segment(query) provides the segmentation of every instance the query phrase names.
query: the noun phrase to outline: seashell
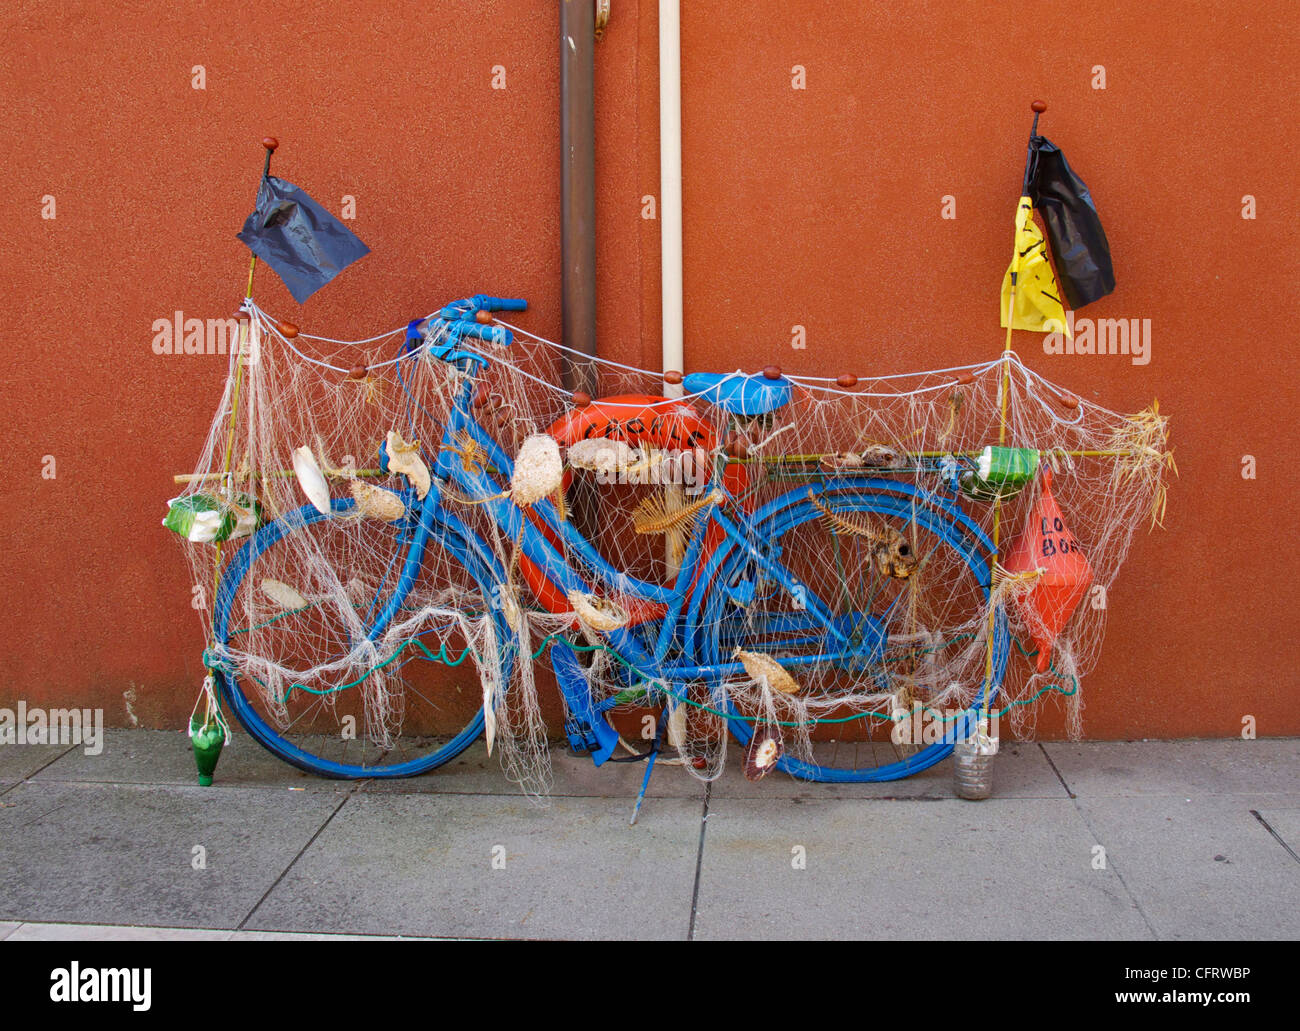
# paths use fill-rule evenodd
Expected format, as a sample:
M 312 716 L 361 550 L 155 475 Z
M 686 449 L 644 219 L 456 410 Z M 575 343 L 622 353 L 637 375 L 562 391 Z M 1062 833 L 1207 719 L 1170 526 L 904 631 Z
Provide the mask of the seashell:
M 418 498 L 423 500 L 429 491 L 431 484 L 430 473 L 419 452 L 419 442 L 405 442 L 397 431 L 391 429 L 386 436 L 386 447 L 389 471 L 404 474 L 416 492 Z
M 254 498 L 242 494 L 228 506 L 236 518 L 236 523 L 228 539 L 236 539 L 251 536 L 258 528 L 261 522 L 261 516 L 260 507 Z
M 520 630 L 522 626 L 522 611 L 516 599 L 515 591 L 510 584 L 498 584 L 496 588 L 496 597 L 507 625 L 514 631 Z
M 567 460 L 573 468 L 596 472 L 603 475 L 612 476 L 643 460 L 642 451 L 631 447 L 624 441 L 600 438 L 580 440 L 567 449 Z
M 568 593 L 568 600 L 583 623 L 598 632 L 609 632 L 626 626 L 630 618 L 627 612 L 615 602 L 595 595 L 581 592 L 575 590 Z
M 406 507 L 395 492 L 376 487 L 353 478 L 349 483 L 349 489 L 356 502 L 356 509 L 363 517 L 376 519 L 386 522 L 396 522 L 406 515 Z
M 861 456 L 850 452 L 840 452 L 821 456 L 819 464 L 822 468 L 828 470 L 861 468 L 864 464 Z
M 779 728 L 770 724 L 755 729 L 754 735 L 746 749 L 744 764 L 744 774 L 747 780 L 755 782 L 761 779 L 774 768 L 784 749 Z
M 666 733 L 670 746 L 680 751 L 685 749 L 687 742 L 687 730 L 686 707 L 684 703 L 674 702 L 667 722 Z
M 801 686 L 772 656 L 762 653 L 745 651 L 737 648 L 734 655 L 742 664 L 747 674 L 756 682 L 765 683 L 769 688 L 784 694 L 795 694 L 801 690 Z
M 516 457 L 514 470 L 511 480 L 511 498 L 520 508 L 526 508 L 545 498 L 561 487 L 563 480 L 563 464 L 556 439 L 544 434 L 534 434 L 525 439 Z
M 265 577 L 260 584 L 263 594 L 284 611 L 295 611 L 310 607 L 310 603 L 293 587 L 280 581 Z
M 328 484 L 310 448 L 304 445 L 296 449 L 293 454 L 293 465 L 299 485 L 308 499 L 318 511 L 327 516 L 330 512 L 330 493 Z
M 484 719 L 484 730 L 487 753 L 490 758 L 492 753 L 495 739 L 497 724 L 494 708 L 494 693 L 490 678 L 484 678 L 482 685 L 482 708 Z
M 872 444 L 861 453 L 861 460 L 866 466 L 876 468 L 891 468 L 899 465 L 899 456 L 897 452 L 883 444 Z

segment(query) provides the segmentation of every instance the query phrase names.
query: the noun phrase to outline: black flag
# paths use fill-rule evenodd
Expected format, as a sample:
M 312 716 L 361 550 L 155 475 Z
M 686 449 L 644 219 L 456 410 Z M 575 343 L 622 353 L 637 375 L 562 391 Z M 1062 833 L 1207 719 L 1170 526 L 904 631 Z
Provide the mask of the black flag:
M 1116 286 L 1107 238 L 1087 186 L 1070 167 L 1060 149 L 1044 137 L 1034 135 L 1030 140 L 1025 193 L 1043 216 L 1061 286 L 1070 307 L 1076 310 L 1112 292 Z
M 369 253 L 369 248 L 346 227 L 305 192 L 293 184 L 269 175 L 263 178 L 258 194 L 256 209 L 248 218 L 238 237 L 279 275 L 297 302 L 301 304 L 313 293 L 330 281 L 349 264 Z

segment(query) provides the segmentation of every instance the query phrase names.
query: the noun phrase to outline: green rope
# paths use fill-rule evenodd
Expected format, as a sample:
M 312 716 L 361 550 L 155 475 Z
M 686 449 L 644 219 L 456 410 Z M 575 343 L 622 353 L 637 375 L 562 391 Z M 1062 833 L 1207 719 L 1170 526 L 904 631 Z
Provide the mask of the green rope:
M 295 681 L 285 692 L 280 704 L 286 703 L 294 690 L 318 696 L 327 696 L 360 686 L 370 677 L 394 663 L 413 644 L 429 661 L 442 663 L 451 668 L 460 667 L 473 650 L 468 646 L 454 659 L 448 653 L 445 641 L 435 654 L 417 637 L 408 638 L 387 660 L 373 667 L 353 682 L 321 690 Z M 671 690 L 663 681 L 656 679 L 643 682 L 620 692 L 613 699 L 615 705 L 625 705 L 658 691 L 680 702 L 719 717 L 753 723 L 768 722 L 760 717 L 724 712 Z M 638 674 L 640 670 L 610 646 L 581 644 L 559 632 L 547 634 L 529 659 L 535 662 L 557 639 L 576 652 L 587 653 L 602 650 L 624 667 Z M 911 712 L 898 716 L 871 711 L 838 718 L 814 718 L 804 721 L 775 721 L 779 727 L 790 728 L 845 724 L 869 718 L 887 722 L 898 722 L 911 718 Z M 1051 691 L 1066 697 L 1076 694 L 1079 688 L 1078 677 L 1072 677 L 1073 686 L 1067 689 L 1057 684 L 1048 684 L 1029 698 L 1010 702 L 1003 708 L 989 714 L 992 718 L 1000 718 L 1017 707 L 1031 704 Z M 975 634 L 963 634 L 930 649 L 909 649 L 907 654 L 885 658 L 885 661 L 899 661 L 913 654 L 942 650 L 952 644 L 972 638 Z M 940 722 L 949 723 L 963 716 L 966 710 L 950 715 L 945 715 L 923 703 L 922 710 Z M 1034 658 L 1039 651 L 1027 651 L 1019 639 L 1012 638 L 1017 649 L 1025 658 Z M 1049 671 L 1058 674 L 1053 664 L 1049 664 Z

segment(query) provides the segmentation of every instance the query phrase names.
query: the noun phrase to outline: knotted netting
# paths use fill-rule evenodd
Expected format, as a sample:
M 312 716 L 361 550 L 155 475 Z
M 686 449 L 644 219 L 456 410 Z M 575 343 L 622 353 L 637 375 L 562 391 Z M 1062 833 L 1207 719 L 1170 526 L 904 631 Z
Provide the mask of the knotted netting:
M 549 790 L 547 730 L 542 697 L 557 646 L 578 657 L 564 666 L 623 736 L 621 752 L 645 754 L 651 741 L 698 777 L 716 777 L 726 760 L 729 729 L 748 739 L 747 758 L 763 743 L 813 769 L 886 767 L 914 753 L 975 705 L 1027 735 L 1040 705 L 1055 698 L 1078 734 L 1082 680 L 1098 658 L 1109 592 L 1137 529 L 1162 518 L 1168 423 L 1155 406 L 1135 416 L 1119 415 L 1050 383 L 1010 352 L 990 362 L 919 373 L 840 379 L 766 374 L 685 379 L 683 397 L 664 399 L 664 374 L 576 355 L 513 324 L 513 345 L 462 336 L 437 318 L 357 342 L 293 333 L 248 301 L 245 346 L 232 356 L 224 393 L 198 461 L 178 499 L 211 663 L 275 731 L 307 753 L 382 767 L 422 756 L 481 720 L 508 773 L 532 794 Z M 549 548 L 567 571 L 558 583 L 538 556 Z M 568 692 L 565 716 L 579 718 Z

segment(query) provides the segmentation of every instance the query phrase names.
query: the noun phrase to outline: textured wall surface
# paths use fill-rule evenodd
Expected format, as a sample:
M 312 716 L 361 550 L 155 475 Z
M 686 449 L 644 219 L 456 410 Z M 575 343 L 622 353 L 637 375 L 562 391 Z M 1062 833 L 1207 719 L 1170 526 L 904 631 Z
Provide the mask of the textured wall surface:
M 1097 738 L 1236 734 L 1251 713 L 1261 734 L 1300 733 L 1294 469 L 1297 311 L 1296 10 L 1292 3 L 990 4 L 683 0 L 683 61 L 687 370 L 781 364 L 792 372 L 897 371 L 969 362 L 998 352 L 997 289 L 1009 256 L 1031 98 L 1049 101 L 1043 127 L 1090 184 L 1111 241 L 1119 287 L 1086 315 L 1152 319 L 1152 361 L 1136 367 L 1124 356 L 1047 356 L 1027 333 L 1016 346 L 1042 374 L 1116 410 L 1137 410 L 1156 396 L 1171 415 L 1180 476 L 1171 490 L 1166 531 L 1140 535 L 1110 602 L 1108 644 L 1087 685 L 1086 733 Z M 556 2 L 212 3 L 9 3 L 0 17 L 0 210 L 4 218 L 3 450 L 0 703 L 102 705 L 110 723 L 180 726 L 197 690 L 202 642 L 177 545 L 159 525 L 174 473 L 189 469 L 219 395 L 225 358 L 155 356 L 150 345 L 155 318 L 226 316 L 241 299 L 248 253 L 233 236 L 251 207 L 266 132 L 281 138 L 275 169 L 336 210 L 345 194 L 357 198 L 356 230 L 374 252 L 299 309 L 273 275 L 261 274 L 257 295 L 266 308 L 323 334 L 352 338 L 475 291 L 530 298 L 529 328 L 559 335 L 558 15 Z M 597 51 L 599 338 L 603 355 L 653 366 L 659 358 L 658 223 L 641 219 L 642 196 L 658 194 L 657 18 L 653 3 L 615 0 L 612 24 Z M 789 347 L 794 324 L 808 329 L 807 349 Z M 940 219 L 943 196 L 956 197 L 957 218 Z M 491 89 L 493 65 L 505 66 L 507 89 Z M 43 456 L 56 456 L 57 477 L 42 478 Z M 1257 478 L 1242 478 L 1244 455 L 1257 459 Z M 41 218 L 44 196 L 54 196 L 57 218 Z M 1242 218 L 1244 196 L 1256 198 L 1257 218 Z M 791 88 L 795 65 L 805 68 L 806 89 Z M 203 65 L 206 89 L 192 88 L 193 66 Z

